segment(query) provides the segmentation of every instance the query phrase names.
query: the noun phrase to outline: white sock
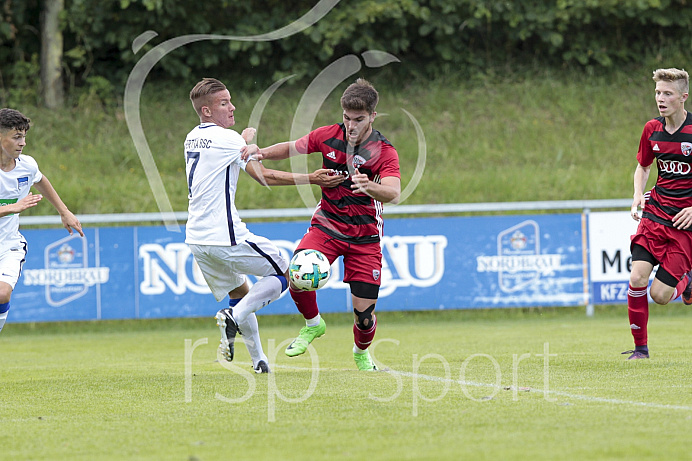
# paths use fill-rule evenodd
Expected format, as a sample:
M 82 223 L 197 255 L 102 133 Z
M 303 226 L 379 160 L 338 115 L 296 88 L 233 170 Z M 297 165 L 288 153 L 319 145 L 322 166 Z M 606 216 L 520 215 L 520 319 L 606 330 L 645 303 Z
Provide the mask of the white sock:
M 360 354 L 362 354 L 366 352 L 367 350 L 362 349 L 358 348 L 354 343 L 353 352 L 353 353 Z
M 0 331 L 2 331 L 2 329 L 5 323 L 8 313 L 9 312 L 5 312 L 1 314 L 0 315 Z
M 314 327 L 319 325 L 321 318 L 319 313 L 317 316 L 311 319 L 306 319 L 306 325 L 309 327 Z
M 278 277 L 271 276 L 261 278 L 253 285 L 247 294 L 233 308 L 233 317 L 239 325 L 243 323 L 248 316 L 273 301 L 279 298 L 282 292 L 282 284 Z
M 257 319 L 253 312 L 246 316 L 244 323 L 239 323 L 240 330 L 242 331 L 242 336 L 253 363 L 253 367 L 255 367 L 259 361 L 263 360 L 268 364 L 267 356 L 264 354 L 261 343 Z

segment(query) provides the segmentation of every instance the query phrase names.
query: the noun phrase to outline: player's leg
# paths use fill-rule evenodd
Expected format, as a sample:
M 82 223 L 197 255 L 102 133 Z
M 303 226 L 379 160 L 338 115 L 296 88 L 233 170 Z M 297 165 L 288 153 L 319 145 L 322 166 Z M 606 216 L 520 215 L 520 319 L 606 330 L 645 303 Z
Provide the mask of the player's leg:
M 379 286 L 373 284 L 355 281 L 351 281 L 352 302 L 354 310 L 354 323 L 353 327 L 354 343 L 353 350 L 354 360 L 359 370 L 368 371 L 378 370 L 370 356 L 368 349 L 374 338 L 377 326 L 377 319 L 374 312 L 379 290 Z
M 647 294 L 648 282 L 649 278 L 654 266 L 658 261 L 643 247 L 634 243 L 632 246 L 632 263 L 627 300 L 628 308 L 628 315 L 631 332 L 633 336 L 636 350 L 624 352 L 633 354 L 628 359 L 643 358 L 648 358 L 647 333 L 649 310 Z
M 27 249 L 26 242 L 22 241 L 19 247 L 5 250 L 0 256 L 0 331 L 2 331 L 9 313 L 11 296 L 14 288 L 21 274 L 22 267 L 26 257 Z
M 237 273 L 230 262 L 229 247 L 190 244 L 189 247 L 194 257 L 194 261 L 204 278 L 216 300 L 221 301 L 229 294 L 229 307 L 219 310 L 215 316 L 216 323 L 220 330 L 221 335 L 219 351 L 227 361 L 232 361 L 234 356 L 234 342 L 239 327 L 233 318 L 231 309 L 236 305 L 249 290 L 249 286 L 246 282 L 244 275 Z
M 223 357 L 229 362 L 233 360 L 234 356 L 234 347 L 235 339 L 237 334 L 243 334 L 238 323 L 233 315 L 233 309 L 243 298 L 249 291 L 249 285 L 243 277 L 243 283 L 229 292 L 229 308 L 220 309 L 215 316 L 221 335 L 219 350 Z
M 359 370 L 373 371 L 377 369 L 369 354 L 368 349 L 374 338 L 377 326 L 377 320 L 374 312 L 379 292 L 381 278 L 382 258 L 380 243 L 370 244 L 352 245 L 348 252 L 344 255 L 344 281 L 350 284 L 354 314 L 354 324 L 353 328 L 354 340 L 354 345 L 353 349 L 354 359 Z
M 10 300 L 11 294 L 13 290 L 11 285 L 5 282 L 0 281 L 0 332 L 2 330 L 7 318 L 10 306 Z
M 268 365 L 268 359 L 263 350 L 261 343 L 257 318 L 255 313 L 250 313 L 239 326 L 247 349 L 251 357 L 254 369 L 256 373 L 269 373 L 270 369 Z
M 306 324 L 301 329 L 298 335 L 285 350 L 287 356 L 292 357 L 303 354 L 311 342 L 325 334 L 326 330 L 326 324 L 319 314 L 315 291 L 302 291 L 290 283 L 289 292 L 299 312 L 303 315 Z M 327 258 L 331 265 L 348 245 L 335 239 L 317 228 L 312 227 L 304 236 L 294 253 L 306 249 L 320 250 Z

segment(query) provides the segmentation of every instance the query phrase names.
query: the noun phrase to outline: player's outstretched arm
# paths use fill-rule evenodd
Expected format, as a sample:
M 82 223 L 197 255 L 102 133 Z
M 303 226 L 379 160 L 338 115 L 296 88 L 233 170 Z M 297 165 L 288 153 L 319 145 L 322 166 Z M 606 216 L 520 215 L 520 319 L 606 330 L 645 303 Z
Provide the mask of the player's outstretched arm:
M 282 160 L 299 154 L 295 146 L 295 141 L 281 142 L 265 148 L 260 148 L 254 144 L 252 145 L 246 146 L 241 149 L 241 156 L 242 160 L 246 160 L 251 157 L 257 160 Z
M 63 226 L 67 229 L 71 236 L 73 233 L 73 229 L 78 232 L 80 236 L 84 237 L 84 235 L 81 224 L 75 216 L 66 206 L 62 201 L 50 182 L 46 176 L 44 175 L 40 181 L 34 184 L 34 186 L 54 207 L 58 212 L 60 214 Z
M 0 207 L 0 218 L 11 214 L 20 213 L 25 210 L 32 207 L 36 206 L 41 199 L 42 199 L 42 195 L 35 195 L 30 192 L 28 195 L 15 203 L 7 205 Z
M 331 169 L 320 169 L 308 174 L 302 174 L 264 168 L 261 162 L 252 160 L 246 165 L 246 172 L 254 179 L 261 184 L 266 186 L 285 185 L 315 184 L 324 187 L 335 187 L 345 180 L 344 176 L 339 175 L 334 175 Z

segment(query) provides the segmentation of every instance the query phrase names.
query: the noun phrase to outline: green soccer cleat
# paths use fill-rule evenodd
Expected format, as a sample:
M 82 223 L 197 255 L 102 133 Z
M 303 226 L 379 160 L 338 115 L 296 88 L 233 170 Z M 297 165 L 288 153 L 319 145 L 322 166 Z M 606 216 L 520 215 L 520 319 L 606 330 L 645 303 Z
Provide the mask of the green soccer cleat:
M 319 325 L 312 327 L 304 326 L 300 331 L 298 337 L 285 349 L 285 354 L 290 357 L 294 357 L 303 354 L 306 350 L 309 344 L 315 339 L 324 335 L 326 330 L 326 323 L 321 317 Z
M 359 370 L 364 371 L 377 371 L 378 369 L 372 360 L 368 351 L 367 350 L 363 353 L 355 353 L 353 354 L 355 362 Z

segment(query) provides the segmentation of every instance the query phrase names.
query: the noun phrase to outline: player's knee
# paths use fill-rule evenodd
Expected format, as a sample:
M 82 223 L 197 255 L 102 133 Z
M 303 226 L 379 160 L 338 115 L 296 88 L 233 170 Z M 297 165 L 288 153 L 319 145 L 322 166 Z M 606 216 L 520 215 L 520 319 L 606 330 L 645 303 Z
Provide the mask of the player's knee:
M 374 322 L 375 315 L 374 314 L 375 305 L 374 303 L 362 312 L 354 309 L 354 314 L 356 317 L 356 324 L 359 329 L 364 330 L 371 328 Z
M 666 305 L 670 300 L 670 294 L 664 294 L 656 292 L 650 292 L 650 295 L 653 301 L 657 304 L 662 305 Z
M 630 275 L 630 279 L 629 281 L 631 286 L 636 287 L 642 287 L 648 285 L 649 277 L 650 274 L 643 273 L 633 270 Z
M 10 303 L 10 297 L 11 299 L 12 290 L 11 286 L 6 284 L 2 284 L 0 287 L 0 304 Z

